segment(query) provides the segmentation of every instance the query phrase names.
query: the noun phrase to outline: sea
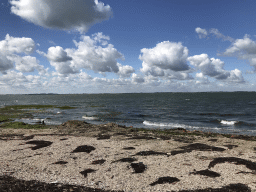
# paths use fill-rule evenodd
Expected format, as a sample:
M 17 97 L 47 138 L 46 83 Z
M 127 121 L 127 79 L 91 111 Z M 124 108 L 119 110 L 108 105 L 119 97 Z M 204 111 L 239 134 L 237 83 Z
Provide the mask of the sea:
M 69 109 L 63 110 L 56 108 L 47 109 L 39 113 L 35 113 L 33 118 L 16 119 L 15 121 L 22 121 L 26 123 L 33 124 L 43 119 L 46 125 L 58 125 L 70 120 L 81 120 L 93 124 L 103 124 L 111 122 L 130 127 L 152 129 L 166 129 L 183 128 L 191 131 L 196 130 L 206 132 L 236 134 L 256 136 L 256 92 L 202 92 L 186 93 L 182 93 L 130 93 L 108 94 L 57 94 L 13 95 L 0 95 L 0 107 L 11 105 L 45 105 L 68 106 L 75 107 L 75 109 Z

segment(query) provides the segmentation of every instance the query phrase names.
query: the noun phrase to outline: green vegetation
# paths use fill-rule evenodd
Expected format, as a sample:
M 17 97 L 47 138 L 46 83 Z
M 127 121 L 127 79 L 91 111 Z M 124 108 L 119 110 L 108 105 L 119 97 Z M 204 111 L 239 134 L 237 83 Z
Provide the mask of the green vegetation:
M 64 106 L 60 106 L 62 107 L 55 107 L 63 110 L 68 109 L 75 109 L 77 107 Z
M 3 128 L 7 128 L 22 129 L 46 129 L 47 127 L 47 126 L 39 124 L 34 125 L 28 124 L 26 124 L 22 122 L 6 122 L 8 123 L 1 124 L 0 127 Z
M 52 105 L 13 105 L 9 106 L 5 106 L 5 107 L 0 109 L 0 111 L 14 110 L 29 109 L 36 109 L 49 108 L 53 108 L 56 106 Z

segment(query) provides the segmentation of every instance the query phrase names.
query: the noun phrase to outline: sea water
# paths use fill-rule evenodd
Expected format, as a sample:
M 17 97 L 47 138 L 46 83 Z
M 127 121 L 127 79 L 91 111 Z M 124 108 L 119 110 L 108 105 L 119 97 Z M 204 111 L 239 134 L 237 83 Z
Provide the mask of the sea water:
M 34 114 L 34 119 L 17 119 L 17 121 L 22 121 L 26 123 L 35 123 L 43 119 L 46 125 L 57 125 L 65 122 L 69 120 L 81 120 L 95 124 L 101 124 L 110 122 L 114 122 L 121 125 L 137 127 L 135 128 L 161 129 L 184 128 L 188 130 L 197 130 L 207 132 L 227 133 L 249 135 L 256 135 L 256 92 L 206 92 L 204 93 L 135 93 L 113 94 L 72 94 L 64 95 L 60 94 L 52 95 L 0 95 L 0 107 L 8 105 L 47 105 L 66 106 L 77 107 L 74 109 L 63 110 L 56 108 L 48 109 L 43 112 Z

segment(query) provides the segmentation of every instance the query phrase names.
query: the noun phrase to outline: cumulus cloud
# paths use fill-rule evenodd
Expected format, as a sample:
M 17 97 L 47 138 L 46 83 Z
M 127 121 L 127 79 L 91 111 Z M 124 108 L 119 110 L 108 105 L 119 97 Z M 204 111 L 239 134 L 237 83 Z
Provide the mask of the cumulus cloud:
M 0 71 L 3 73 L 5 73 L 6 70 L 11 69 L 13 68 L 13 64 L 12 64 L 11 60 L 9 60 L 6 56 L 5 54 L 4 56 L 4 54 L 0 52 Z
M 219 30 L 215 28 L 211 28 L 211 29 L 207 31 L 206 29 L 203 29 L 199 27 L 198 26 L 195 30 L 198 35 L 200 39 L 205 38 L 209 35 L 211 34 L 218 38 L 223 39 L 221 40 L 233 42 L 234 40 L 234 39 L 228 36 L 226 36 L 219 32 Z
M 92 38 L 88 36 L 81 36 L 81 41 L 77 42 L 78 41 L 74 41 L 75 45 L 78 49 L 67 49 L 65 50 L 72 59 L 71 63 L 77 68 L 82 69 L 82 68 L 90 70 L 92 70 L 97 73 L 101 73 L 110 72 L 118 73 L 120 68 L 122 71 L 120 72 L 121 76 L 123 72 L 129 73 L 128 72 L 133 69 L 128 66 L 122 68 L 120 65 L 118 65 L 117 59 L 124 59 L 124 57 L 121 53 L 116 50 L 112 44 L 108 44 L 107 39 L 109 39 L 109 37 L 101 35 L 103 34 L 101 33 L 95 33 Z
M 34 50 L 35 46 L 35 42 L 30 38 L 21 37 L 23 38 L 11 37 L 8 33 L 5 38 L 5 40 L 0 41 L 0 48 L 1 52 L 5 52 L 5 54 L 16 53 L 22 53 L 31 54 Z
M 233 80 L 237 82 L 242 83 L 244 82 L 242 75 L 238 69 L 236 69 L 232 72 L 233 71 L 230 72 L 223 69 L 224 65 L 224 62 L 219 59 L 211 58 L 209 58 L 207 54 L 202 54 L 200 55 L 195 55 L 191 57 L 188 57 L 188 61 L 194 66 L 201 71 L 202 74 L 199 75 L 202 75 L 212 77 L 218 80 L 227 80 L 231 82 Z
M 159 43 L 153 48 L 149 49 L 145 48 L 141 49 L 142 54 L 138 58 L 143 61 L 142 64 L 142 68 L 139 70 L 148 76 L 151 75 L 155 77 L 167 78 L 172 79 L 178 79 L 183 80 L 191 78 L 188 74 L 190 69 L 187 63 L 188 51 L 187 47 L 185 47 L 179 42 L 180 43 L 166 41 Z
M 200 39 L 205 38 L 208 34 L 207 30 L 203 29 L 199 27 L 198 26 L 195 30 L 198 35 Z
M 13 56 L 9 56 L 8 58 L 15 63 L 15 69 L 22 72 L 32 72 L 36 69 L 41 73 L 46 73 L 46 71 L 42 65 L 39 65 L 39 62 L 35 57 L 27 56 L 22 57 L 17 55 L 11 55 Z
M 245 35 L 243 39 L 236 39 L 234 43 L 227 49 L 225 51 L 223 54 L 225 56 L 234 56 L 240 59 L 244 59 L 249 61 L 250 65 L 254 68 L 254 72 L 256 72 L 256 42 L 251 39 L 250 38 L 248 35 Z
M 131 73 L 134 73 L 135 71 L 133 67 L 128 65 L 122 66 L 121 64 L 117 63 L 119 70 L 117 74 L 121 77 L 130 77 Z
M 63 50 L 63 48 L 59 46 L 55 46 L 57 47 L 50 47 L 48 50 L 48 52 L 46 56 L 50 61 L 55 62 L 65 62 L 71 60 L 72 60 L 72 58 L 68 56 L 67 57 L 67 52 Z
M 35 57 L 27 56 L 21 57 L 19 54 L 21 53 L 30 54 L 34 51 L 35 47 L 35 42 L 30 38 L 26 38 L 24 37 L 20 38 L 16 37 L 12 37 L 8 34 L 7 34 L 4 40 L 0 41 L 0 71 L 5 74 L 7 70 L 14 68 L 14 63 L 16 64 L 15 68 L 20 71 L 25 72 L 31 72 L 35 70 L 33 69 L 36 69 L 42 73 L 42 72 L 46 72 L 46 71 L 43 66 L 39 65 L 38 62 Z
M 158 43 L 155 48 L 149 49 L 145 48 L 141 49 L 142 55 L 139 56 L 139 59 L 143 61 L 145 66 L 152 67 L 157 67 L 161 69 L 170 69 L 174 71 L 184 71 L 189 69 L 188 65 L 187 65 L 186 61 L 188 54 L 188 50 L 187 48 L 183 46 L 181 42 L 177 43 L 175 42 L 163 41 L 165 42 Z M 141 70 L 144 71 L 144 69 Z
M 93 24 L 101 22 L 109 19 L 112 15 L 112 11 L 110 6 L 96 0 L 63 0 L 59 1 L 43 0 L 10 0 L 11 8 L 11 12 L 16 15 L 21 17 L 21 18 L 40 26 L 50 28 L 56 28 L 66 30 L 70 30 L 74 29 L 82 32 L 86 32 Z
M 140 76 L 137 74 L 133 73 L 131 78 L 132 82 L 133 83 L 137 83 L 135 84 L 140 83 L 141 83 L 145 82 L 144 78 Z

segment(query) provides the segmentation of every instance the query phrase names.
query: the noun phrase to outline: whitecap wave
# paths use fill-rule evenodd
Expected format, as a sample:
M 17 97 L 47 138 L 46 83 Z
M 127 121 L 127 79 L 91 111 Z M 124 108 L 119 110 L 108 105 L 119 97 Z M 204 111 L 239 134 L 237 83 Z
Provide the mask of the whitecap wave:
M 220 124 L 221 123 L 222 124 L 229 125 L 233 125 L 239 122 L 237 121 L 233 121 L 221 120 Z
M 83 119 L 90 120 L 95 120 L 99 118 L 96 117 L 92 117 L 86 116 L 82 116 Z

